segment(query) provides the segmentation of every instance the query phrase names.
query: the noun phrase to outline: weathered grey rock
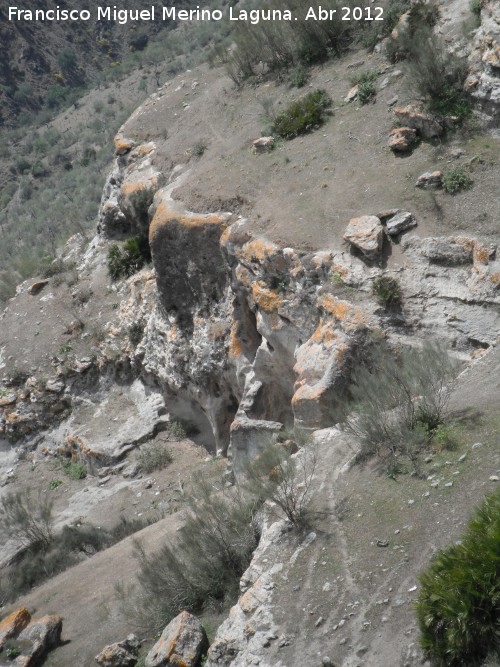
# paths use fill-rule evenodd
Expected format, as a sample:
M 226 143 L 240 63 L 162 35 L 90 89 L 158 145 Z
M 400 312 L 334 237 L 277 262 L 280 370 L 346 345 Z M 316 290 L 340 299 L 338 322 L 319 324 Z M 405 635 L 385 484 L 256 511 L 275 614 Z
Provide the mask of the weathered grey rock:
M 383 228 L 381 224 L 380 219 L 372 215 L 368 215 L 350 219 L 343 238 L 360 250 L 367 257 L 372 258 L 378 254 L 381 250 L 383 241 Z
M 47 391 L 55 393 L 59 393 L 63 391 L 65 387 L 64 381 L 58 378 L 50 378 L 47 382 L 45 387 Z
M 425 172 L 418 177 L 416 183 L 415 182 L 416 187 L 425 188 L 429 188 L 434 187 L 438 188 L 442 186 L 442 181 L 443 175 L 441 171 L 436 171 L 432 172 Z
M 388 146 L 395 152 L 398 153 L 408 152 L 416 142 L 417 136 L 416 130 L 409 127 L 399 127 L 392 130 L 389 136 Z
M 386 232 L 391 236 L 399 235 L 401 233 L 417 226 L 417 223 L 412 213 L 407 211 L 401 211 L 389 219 L 386 224 Z
M 27 650 L 23 650 L 22 655 L 17 658 L 23 666 L 27 667 L 36 666 L 42 661 L 49 651 L 55 648 L 60 644 L 62 629 L 62 620 L 60 616 L 56 615 L 48 615 L 32 620 L 18 636 L 17 639 L 21 645 L 28 641 L 31 645 Z M 25 657 L 29 659 L 23 661 Z
M 167 625 L 158 641 L 149 652 L 145 660 L 145 667 L 198 667 L 201 658 L 208 649 L 208 640 L 204 629 L 199 619 L 187 612 L 183 611 Z
M 452 238 L 442 237 L 444 238 L 434 238 L 426 239 L 422 245 L 422 254 L 434 263 L 441 264 L 448 266 L 471 264 L 473 259 L 473 244 L 464 239 L 462 242 Z
M 140 646 L 140 642 L 134 634 L 128 636 L 125 640 L 106 646 L 95 658 L 96 662 L 103 667 L 134 667 L 138 659 L 138 651 Z
M 261 137 L 257 139 L 252 142 L 252 153 L 259 154 L 269 152 L 273 148 L 275 139 L 271 135 L 266 137 Z
M 355 84 L 348 92 L 344 100 L 347 104 L 348 103 L 352 102 L 356 98 L 358 94 L 359 86 Z
M 428 139 L 439 136 L 443 133 L 443 126 L 439 123 L 435 117 L 430 114 L 424 112 L 418 107 L 411 105 L 395 108 L 394 112 L 399 121 L 406 127 L 416 130 L 419 135 L 426 139 Z

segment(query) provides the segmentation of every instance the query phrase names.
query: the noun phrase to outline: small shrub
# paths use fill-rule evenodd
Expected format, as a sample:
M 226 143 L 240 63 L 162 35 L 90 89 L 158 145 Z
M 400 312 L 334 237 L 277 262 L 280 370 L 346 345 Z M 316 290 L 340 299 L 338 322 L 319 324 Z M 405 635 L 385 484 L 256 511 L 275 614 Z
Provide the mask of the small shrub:
M 442 182 L 443 188 L 448 194 L 454 194 L 462 190 L 470 188 L 473 183 L 473 181 L 469 174 L 465 169 L 459 167 L 447 169 L 444 173 Z
M 112 244 L 109 248 L 107 260 L 109 274 L 112 280 L 129 277 L 141 269 L 151 259 L 149 244 L 146 238 L 140 237 L 131 237 L 120 246 L 119 244 Z
M 482 4 L 481 0 L 470 0 L 469 8 L 470 8 L 471 13 L 475 16 L 479 18 L 481 13 L 482 5 Z
M 170 450 L 162 443 L 155 443 L 142 447 L 138 456 L 138 462 L 142 471 L 148 474 L 157 470 L 161 470 L 167 467 L 173 460 Z
M 451 358 L 443 344 L 428 340 L 421 349 L 407 349 L 399 355 L 378 345 L 365 355 L 364 363 L 353 371 L 350 391 L 352 412 L 345 420 L 346 428 L 361 439 L 361 449 L 358 460 L 377 455 L 391 465 L 407 460 L 414 468 L 418 468 L 420 453 L 431 443 L 433 431 L 445 421 L 453 381 L 458 372 L 458 362 Z
M 373 293 L 381 305 L 387 307 L 400 304 L 401 300 L 401 292 L 399 284 L 397 280 L 389 276 L 384 275 L 378 277 L 373 281 L 372 288 Z
M 270 445 L 253 461 L 249 463 L 246 473 L 246 489 L 262 502 L 270 500 L 276 505 L 284 516 L 295 526 L 307 524 L 307 512 L 317 460 L 315 447 L 307 438 L 303 438 L 303 447 L 298 455 L 293 456 L 281 445 L 274 444 Z
M 178 421 L 174 421 L 169 424 L 169 431 L 171 435 L 175 438 L 179 440 L 186 438 L 186 431 L 182 424 Z
M 309 79 L 309 74 L 307 70 L 301 67 L 297 67 L 291 71 L 290 76 L 290 84 L 294 87 L 298 88 L 302 88 L 306 84 Z
M 84 479 L 87 475 L 87 470 L 85 464 L 79 461 L 72 461 L 68 459 L 62 462 L 62 468 L 64 472 L 70 479 L 75 480 L 79 480 Z
M 130 202 L 133 214 L 139 224 L 141 231 L 145 232 L 149 226 L 149 209 L 154 200 L 155 190 L 150 187 L 144 187 L 133 193 L 130 197 Z
M 360 103 L 364 105 L 373 100 L 376 95 L 376 88 L 374 82 L 365 82 L 358 85 L 358 92 L 357 96 Z
M 64 483 L 60 480 L 56 479 L 53 479 L 49 481 L 49 490 L 54 490 L 56 489 Z
M 53 537 L 53 501 L 48 495 L 40 494 L 35 499 L 29 491 L 23 492 L 19 491 L 5 494 L 0 503 L 1 510 L 0 517 L 0 534 L 6 539 L 12 539 L 20 546 L 26 548 L 51 545 Z
M 272 133 L 287 139 L 306 133 L 319 126 L 324 122 L 327 109 L 331 106 L 332 100 L 326 92 L 319 88 L 289 105 L 285 111 L 274 118 L 272 126 Z
M 500 594 L 500 491 L 486 497 L 468 526 L 460 542 L 441 550 L 425 573 L 420 576 L 421 589 L 417 601 L 417 614 L 421 635 L 420 642 L 435 664 L 443 667 L 480 666 L 489 657 L 500 658 L 498 635 L 500 613 L 498 601 Z
M 140 322 L 135 322 L 130 325 L 127 332 L 130 341 L 135 347 L 139 344 L 142 339 L 144 332 L 144 325 Z
M 208 143 L 204 140 L 198 140 L 189 151 L 190 155 L 192 155 L 196 157 L 200 157 L 204 154 L 208 147 Z

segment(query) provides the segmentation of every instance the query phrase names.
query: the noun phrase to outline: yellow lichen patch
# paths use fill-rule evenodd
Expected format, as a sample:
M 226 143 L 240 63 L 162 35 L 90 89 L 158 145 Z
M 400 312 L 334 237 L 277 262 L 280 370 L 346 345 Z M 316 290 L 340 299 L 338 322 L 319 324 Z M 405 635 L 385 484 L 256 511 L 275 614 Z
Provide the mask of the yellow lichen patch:
M 332 322 L 327 322 L 322 318 L 318 326 L 310 338 L 308 342 L 321 343 L 326 346 L 330 346 L 332 342 L 338 338 L 338 335 L 335 333 Z
M 340 300 L 329 294 L 322 294 L 318 300 L 318 306 L 335 317 L 342 325 L 343 330 L 350 330 L 366 323 L 366 319 L 362 311 L 362 310 L 345 301 Z
M 283 299 L 279 293 L 275 290 L 268 289 L 263 281 L 256 281 L 252 283 L 252 294 L 254 302 L 263 310 L 266 312 L 272 312 L 277 310 L 283 303 Z
M 31 620 L 31 613 L 24 607 L 15 611 L 10 614 L 0 622 L 0 642 L 18 634 L 28 625 Z
M 190 228 L 200 227 L 206 225 L 217 225 L 221 227 L 221 230 L 226 230 L 227 225 L 225 219 L 216 214 L 180 214 L 172 210 L 165 200 L 161 200 L 157 206 L 150 227 L 149 239 L 152 240 L 159 228 L 170 222 L 175 221 L 185 227 Z
M 262 262 L 267 257 L 276 253 L 280 249 L 276 245 L 261 239 L 255 239 L 246 243 L 245 243 L 242 249 L 242 256 L 246 261 L 251 262 L 255 261 Z
M 157 176 L 152 176 L 154 177 L 144 179 L 134 180 L 129 181 L 124 183 L 121 188 L 121 192 L 123 195 L 128 197 L 133 194 L 141 190 L 146 189 L 153 188 L 153 189 L 157 187 Z
M 324 394 L 326 390 L 326 387 L 322 385 L 318 386 L 311 386 L 307 384 L 304 384 L 298 388 L 292 398 L 292 406 L 296 406 L 301 403 L 305 401 L 312 401 L 319 400 Z
M 461 236 L 457 236 L 452 239 L 453 242 L 462 247 L 467 251 L 473 251 L 475 246 L 475 240 L 469 237 Z
M 333 263 L 332 267 L 334 272 L 338 274 L 341 277 L 345 277 L 348 273 L 348 269 L 344 266 L 338 263 Z
M 489 251 L 486 247 L 476 243 L 474 246 L 473 257 L 474 263 L 488 264 L 489 260 Z
M 131 156 L 136 157 L 143 157 L 151 153 L 155 148 L 154 142 L 149 142 L 145 144 L 141 144 L 132 151 Z
M 490 275 L 490 280 L 495 287 L 498 287 L 500 284 L 500 272 L 495 273 Z
M 135 142 L 120 135 L 117 135 L 114 140 L 115 149 L 117 153 L 122 154 L 129 151 L 133 148 Z
M 233 323 L 230 333 L 229 340 L 228 351 L 230 356 L 235 357 L 239 357 L 242 353 L 242 347 L 241 342 L 238 336 L 237 330 L 238 328 L 237 323 Z

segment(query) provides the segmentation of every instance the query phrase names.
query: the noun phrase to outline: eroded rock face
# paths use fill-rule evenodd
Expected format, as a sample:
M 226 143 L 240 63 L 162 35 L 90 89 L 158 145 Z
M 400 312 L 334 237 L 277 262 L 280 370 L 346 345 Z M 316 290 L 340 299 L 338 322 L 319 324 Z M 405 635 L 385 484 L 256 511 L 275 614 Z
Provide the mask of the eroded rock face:
M 152 648 L 146 657 L 145 662 L 145 667 L 198 667 L 202 656 L 208 650 L 208 640 L 204 629 L 200 621 L 194 616 L 184 610 L 165 627 L 159 640 Z
M 479 105 L 486 119 L 495 124 L 500 117 L 500 5 L 494 0 L 486 0 L 482 2 L 481 15 L 481 24 L 472 43 L 472 50 L 469 58 L 470 72 L 465 84 L 465 89 L 475 100 Z

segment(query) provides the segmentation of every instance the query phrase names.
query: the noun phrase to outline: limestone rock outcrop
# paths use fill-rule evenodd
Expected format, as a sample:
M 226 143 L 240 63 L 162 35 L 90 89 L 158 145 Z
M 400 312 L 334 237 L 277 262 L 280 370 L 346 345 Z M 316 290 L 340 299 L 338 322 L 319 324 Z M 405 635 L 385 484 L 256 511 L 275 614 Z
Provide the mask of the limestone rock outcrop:
M 471 53 L 469 57 L 470 71 L 465 83 L 465 89 L 479 105 L 485 119 L 493 124 L 497 123 L 500 116 L 500 5 L 494 0 L 484 0 L 481 5 L 481 24 L 473 40 Z
M 361 251 L 367 258 L 372 258 L 378 254 L 382 248 L 383 236 L 383 229 L 380 221 L 376 216 L 370 215 L 363 216 L 351 219 L 345 231 L 343 238 Z

